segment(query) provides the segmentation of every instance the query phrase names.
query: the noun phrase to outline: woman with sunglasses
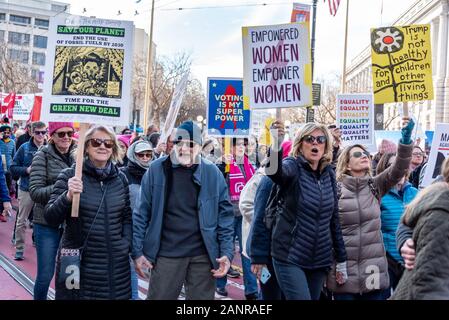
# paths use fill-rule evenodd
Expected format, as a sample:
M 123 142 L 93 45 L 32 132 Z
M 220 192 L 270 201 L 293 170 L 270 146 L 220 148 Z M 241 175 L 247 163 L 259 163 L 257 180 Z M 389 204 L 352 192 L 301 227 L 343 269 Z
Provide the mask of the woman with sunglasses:
M 71 167 L 74 162 L 74 158 L 73 153 L 76 146 L 72 138 L 74 131 L 73 123 L 69 122 L 50 122 L 48 128 L 49 140 L 47 145 L 39 149 L 33 159 L 31 167 L 30 184 L 29 188 L 31 199 L 35 202 L 33 219 L 37 257 L 37 276 L 34 288 L 34 300 L 46 300 L 51 280 L 54 274 L 55 263 L 57 250 L 59 246 L 62 230 L 62 226 L 50 226 L 44 218 L 44 209 L 49 200 L 54 184 L 62 170 Z M 48 131 L 44 131 L 44 136 Z
M 130 146 L 127 152 L 128 163 L 126 167 L 121 168 L 122 171 L 128 179 L 131 211 L 134 211 L 136 204 L 136 200 L 140 190 L 142 178 L 148 168 L 150 163 L 153 159 L 153 149 L 151 145 L 148 141 L 144 140 L 145 141 L 137 141 Z M 134 267 L 134 263 L 131 262 L 131 276 L 132 296 L 132 300 L 139 300 L 138 291 L 138 281 L 137 274 Z
M 266 169 L 267 176 L 270 177 L 279 191 L 278 210 L 271 234 L 271 252 L 275 273 L 280 287 L 287 300 L 318 300 L 332 262 L 336 257 L 344 281 L 346 254 L 339 223 L 338 214 L 337 197 L 335 187 L 335 174 L 331 165 L 332 157 L 332 139 L 328 130 L 325 126 L 312 123 L 308 123 L 302 127 L 296 136 L 289 157 L 282 160 L 283 153 L 279 146 L 284 136 L 284 125 L 279 121 L 275 121 L 271 129 L 275 140 L 269 154 L 269 164 Z
M 82 179 L 75 177 L 75 170 L 73 166 L 60 174 L 53 188 L 52 193 L 45 212 L 45 218 L 50 225 L 56 227 L 65 222 L 61 247 L 67 249 L 80 249 L 81 254 L 80 269 L 80 289 L 67 290 L 65 284 L 58 281 L 60 275 L 63 275 L 63 270 L 59 271 L 60 262 L 57 266 L 56 279 L 56 299 L 102 299 L 115 300 L 120 299 L 127 300 L 131 298 L 131 281 L 129 257 L 131 245 L 132 223 L 128 182 L 124 174 L 120 172 L 115 164 L 121 157 L 120 150 L 115 133 L 109 128 L 102 126 L 94 126 L 87 131 L 85 139 L 85 156 L 83 167 Z M 79 218 L 71 217 L 71 210 L 73 197 L 75 193 L 80 193 Z
M 395 161 L 390 167 L 375 177 L 371 177 L 371 165 L 369 153 L 365 147 L 357 144 L 346 147 L 340 156 L 337 165 L 338 196 L 339 216 L 345 245 L 348 256 L 348 280 L 344 283 L 340 283 L 333 272 L 329 274 L 327 285 L 328 289 L 333 292 L 335 300 L 383 300 L 388 296 L 389 282 L 388 267 L 381 229 L 381 218 L 380 199 L 404 177 L 409 167 L 413 148 L 411 136 L 414 125 L 414 121 L 403 117 L 404 125 Z

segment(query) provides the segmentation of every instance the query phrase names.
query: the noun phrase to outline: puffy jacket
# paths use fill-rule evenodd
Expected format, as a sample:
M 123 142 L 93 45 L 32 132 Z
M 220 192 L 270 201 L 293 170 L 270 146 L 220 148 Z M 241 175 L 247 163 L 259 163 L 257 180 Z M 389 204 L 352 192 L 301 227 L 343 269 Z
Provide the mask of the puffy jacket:
M 31 165 L 32 167 L 30 176 L 29 189 L 31 199 L 35 202 L 33 214 L 33 223 L 44 225 L 48 225 L 48 224 L 44 217 L 44 210 L 50 198 L 55 183 L 60 173 L 69 166 L 56 151 L 54 144 L 50 143 L 36 152 Z M 75 148 L 75 144 L 72 144 L 69 150 L 71 162 L 70 165 L 74 162 L 73 152 Z
M 11 200 L 9 195 L 9 191 L 7 186 L 5 177 L 5 173 L 3 169 L 3 166 L 0 166 L 0 201 L 3 202 L 10 202 Z M 0 159 L 1 157 L 1 151 L 0 153 Z
M 391 299 L 394 300 L 434 300 L 449 299 L 449 236 L 449 192 L 446 187 L 434 192 L 428 193 L 422 198 L 412 210 L 410 217 L 406 223 L 409 227 L 413 229 L 413 240 L 415 244 L 416 256 L 414 268 L 411 271 L 406 269 Z
M 81 194 L 79 210 L 79 218 L 71 218 L 71 204 L 67 199 L 68 179 L 74 176 L 75 171 L 74 166 L 62 172 L 55 183 L 51 196 L 45 212 L 45 218 L 50 225 L 56 227 L 65 221 L 65 227 L 62 239 L 62 248 L 78 248 L 83 246 L 84 240 L 91 227 L 91 232 L 82 256 L 80 274 L 80 281 L 81 299 L 107 299 L 111 300 L 122 299 L 127 300 L 131 298 L 131 282 L 129 257 L 131 240 L 132 222 L 129 198 L 128 184 L 126 178 L 115 165 L 111 164 L 109 172 L 100 178 L 98 174 L 89 161 L 85 159 L 83 167 L 83 190 Z M 102 206 L 99 210 L 103 192 L 106 192 Z M 94 224 L 92 223 L 97 212 L 99 212 Z
M 12 176 L 16 179 L 20 178 L 20 182 L 19 186 L 20 190 L 25 191 L 29 191 L 29 182 L 30 174 L 26 170 L 32 163 L 33 158 L 36 153 L 39 150 L 32 139 L 28 142 L 23 144 L 16 152 L 12 163 L 10 169 Z
M 247 183 L 242 190 L 240 195 L 239 206 L 240 211 L 243 217 L 242 226 L 242 254 L 249 259 L 249 255 L 247 251 L 247 242 L 248 240 L 252 222 L 254 215 L 255 197 L 257 189 L 261 180 L 265 175 L 263 168 L 259 168 Z
M 365 293 L 377 289 L 385 289 L 389 287 L 388 267 L 381 229 L 380 204 L 378 198 L 383 196 L 404 177 L 410 163 L 413 146 L 399 144 L 398 153 L 394 164 L 380 174 L 372 178 L 368 175 L 361 178 L 345 175 L 341 182 L 341 195 L 339 201 L 340 222 L 348 259 L 347 267 L 348 279 L 344 285 L 337 285 L 335 278 L 335 263 L 328 277 L 327 286 L 331 291 L 338 293 Z
M 146 169 L 142 168 L 130 161 L 128 161 L 127 165 L 119 169 L 124 173 L 127 178 L 129 184 L 130 202 L 131 209 L 134 210 L 136 206 L 137 198 L 140 191 L 141 182 L 142 178 L 146 171 Z
M 270 251 L 271 245 L 271 231 L 266 226 L 264 222 L 265 212 L 271 191 L 274 185 L 272 181 L 269 177 L 265 176 L 261 178 L 261 180 L 255 195 L 254 206 L 254 215 L 250 233 L 248 240 L 250 244 L 249 256 L 250 255 L 252 264 L 268 264 L 271 260 L 271 255 Z
M 200 190 L 198 198 L 198 210 L 201 233 L 208 253 L 211 264 L 214 268 L 218 268 L 217 257 L 226 256 L 232 261 L 234 244 L 233 243 L 233 227 L 234 217 L 232 205 L 229 199 L 228 188 L 222 174 L 216 165 L 200 157 L 200 161 L 193 175 L 194 182 L 200 186 Z M 167 197 L 168 177 L 171 172 L 172 163 L 169 156 L 164 156 L 151 162 L 149 168 L 143 177 L 140 191 L 136 207 L 133 213 L 133 259 L 144 255 L 150 261 L 155 263 L 159 252 L 165 206 Z
M 406 182 L 400 192 L 395 188 L 390 189 L 386 195 L 381 198 L 381 228 L 386 251 L 398 262 L 402 262 L 403 260 L 399 252 L 396 248 L 396 232 L 398 228 L 401 216 L 403 215 L 406 205 L 414 199 L 418 192 L 410 183 Z
M 275 156 L 280 164 L 275 172 L 271 169 L 266 171 L 268 176 L 281 187 L 285 204 L 282 211 L 276 218 L 272 233 L 271 254 L 277 260 L 296 265 L 305 269 L 314 269 L 331 267 L 335 254 L 337 261 L 341 262 L 346 261 L 346 254 L 338 217 L 338 211 L 335 175 L 331 165 L 328 165 L 319 172 L 313 171 L 308 162 L 301 156 L 295 158 L 291 157 L 281 160 L 282 153 L 273 151 L 270 155 L 270 166 Z

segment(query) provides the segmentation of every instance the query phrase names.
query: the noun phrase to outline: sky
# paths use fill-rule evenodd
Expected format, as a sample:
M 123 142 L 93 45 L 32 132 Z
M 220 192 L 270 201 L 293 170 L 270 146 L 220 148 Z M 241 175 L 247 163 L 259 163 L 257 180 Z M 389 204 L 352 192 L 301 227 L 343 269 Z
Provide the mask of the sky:
M 154 29 L 153 41 L 157 46 L 157 55 L 171 56 L 181 52 L 189 52 L 192 56 L 192 74 L 205 86 L 208 77 L 243 77 L 241 26 L 252 26 L 289 23 L 292 8 L 293 0 L 155 0 Z M 327 1 L 318 0 L 317 16 L 314 79 L 335 78 L 335 74 L 341 74 L 343 66 L 343 55 L 346 7 L 348 1 L 342 0 L 336 16 L 330 15 Z M 349 7 L 348 55 L 347 64 L 349 66 L 353 58 L 369 45 L 370 28 L 389 25 L 394 21 L 407 9 L 414 4 L 417 0 L 350 0 Z M 111 19 L 133 20 L 136 27 L 145 29 L 149 32 L 151 13 L 151 0 L 124 0 L 120 1 L 102 0 L 64 0 L 71 4 L 71 13 Z M 172 10 L 179 7 L 196 9 Z M 312 4 L 311 0 L 301 2 Z

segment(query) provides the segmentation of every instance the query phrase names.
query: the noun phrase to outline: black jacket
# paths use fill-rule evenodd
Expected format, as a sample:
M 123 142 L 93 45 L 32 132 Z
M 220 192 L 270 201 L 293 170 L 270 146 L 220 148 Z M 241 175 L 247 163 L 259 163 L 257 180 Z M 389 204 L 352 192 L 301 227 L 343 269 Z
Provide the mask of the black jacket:
M 271 254 L 275 259 L 285 262 L 294 264 L 306 269 L 314 269 L 330 267 L 334 260 L 333 251 L 337 262 L 346 261 L 347 257 L 340 227 L 338 211 L 338 204 L 335 175 L 331 165 L 327 165 L 321 172 L 314 172 L 306 160 L 300 156 L 296 158 L 291 157 L 284 159 L 281 163 L 281 153 L 275 151 L 270 157 L 270 167 L 274 157 L 278 157 L 279 165 L 277 170 L 269 169 L 267 174 L 276 184 L 280 185 L 283 194 L 284 204 L 280 214 L 276 218 L 272 234 Z
M 45 217 L 49 225 L 56 226 L 65 221 L 66 225 L 62 239 L 62 248 L 81 248 L 98 209 L 99 213 L 93 226 L 82 256 L 80 273 L 81 289 L 81 299 L 131 299 L 130 263 L 129 259 L 132 231 L 132 223 L 129 196 L 128 183 L 124 175 L 120 173 L 116 166 L 111 164 L 109 171 L 100 177 L 89 161 L 85 159 L 83 169 L 83 192 L 80 199 L 79 218 L 71 218 L 71 204 L 67 199 L 68 179 L 74 176 L 75 171 L 74 167 L 64 170 L 59 176 L 54 186 L 49 203 L 46 208 Z M 103 204 L 99 210 L 102 194 L 106 190 Z

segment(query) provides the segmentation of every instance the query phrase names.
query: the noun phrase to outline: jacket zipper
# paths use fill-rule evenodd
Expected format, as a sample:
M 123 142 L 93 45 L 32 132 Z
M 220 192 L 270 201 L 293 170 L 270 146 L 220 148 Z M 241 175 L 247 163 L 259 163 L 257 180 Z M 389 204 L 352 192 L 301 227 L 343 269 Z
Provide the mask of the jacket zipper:
M 110 300 L 114 300 L 116 295 L 113 278 L 112 280 L 114 267 L 114 263 L 112 255 L 112 251 L 110 238 L 109 221 L 108 211 L 106 197 L 105 195 L 104 206 L 104 221 L 105 225 L 106 241 L 107 246 L 108 262 L 109 260 L 108 267 L 109 272 L 108 277 L 108 279 L 110 291 Z M 104 191 L 104 183 L 100 180 L 100 186 L 103 193 Z
M 322 190 L 321 181 L 315 177 L 316 180 L 320 191 L 320 195 L 319 208 L 318 213 L 315 218 L 316 224 L 315 229 L 316 231 L 316 235 L 318 235 L 319 229 L 318 223 L 319 221 L 319 214 L 321 213 L 322 203 Z M 314 250 L 312 260 L 312 266 L 315 263 L 316 249 L 318 237 L 315 237 L 314 246 Z
M 362 243 L 361 236 L 361 209 L 359 199 L 359 187 L 358 180 L 356 180 L 356 198 L 358 209 L 358 221 L 359 229 L 358 227 L 359 235 L 358 233 L 359 241 L 359 246 L 357 260 L 357 266 L 359 282 L 359 292 L 361 295 L 363 291 L 362 289 L 362 285 L 364 284 L 360 283 L 361 280 L 362 282 L 362 274 L 360 268 L 360 260 Z

